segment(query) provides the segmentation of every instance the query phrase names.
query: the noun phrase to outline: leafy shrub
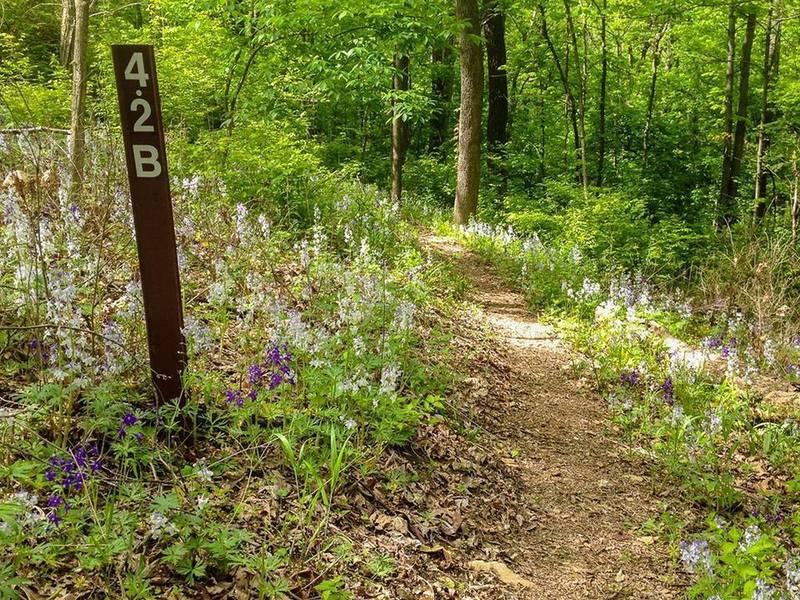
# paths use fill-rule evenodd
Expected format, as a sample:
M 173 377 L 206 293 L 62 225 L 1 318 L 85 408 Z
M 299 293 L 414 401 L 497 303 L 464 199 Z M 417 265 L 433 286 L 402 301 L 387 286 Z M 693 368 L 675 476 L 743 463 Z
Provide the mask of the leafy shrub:
M 414 158 L 410 157 L 404 169 L 404 185 L 407 191 L 422 199 L 426 199 L 437 205 L 451 206 L 455 193 L 455 172 L 451 161 L 443 161 L 431 156 L 422 156 Z
M 635 271 L 646 254 L 649 241 L 649 224 L 645 216 L 645 204 L 642 199 L 630 198 L 623 194 L 612 192 L 606 192 L 601 194 L 591 195 L 586 199 L 573 203 L 565 214 L 564 238 L 567 242 L 577 245 L 596 266 L 599 272 L 628 271 Z
M 540 211 L 533 210 L 509 213 L 507 217 L 508 222 L 513 226 L 515 230 L 524 235 L 529 235 L 538 234 L 542 239 L 550 241 L 555 239 L 561 234 L 563 226 L 561 217 Z

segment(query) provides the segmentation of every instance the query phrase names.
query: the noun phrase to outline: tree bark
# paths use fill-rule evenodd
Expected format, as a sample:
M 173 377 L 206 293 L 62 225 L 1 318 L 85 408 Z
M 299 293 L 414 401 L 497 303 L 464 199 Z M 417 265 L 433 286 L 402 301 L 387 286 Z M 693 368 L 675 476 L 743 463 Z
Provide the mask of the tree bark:
M 482 107 L 483 83 L 482 49 L 479 42 L 480 26 L 477 0 L 456 0 L 456 18 L 466 24 L 460 34 L 459 44 L 460 62 L 460 106 L 458 136 L 458 156 L 456 194 L 454 206 L 454 220 L 456 224 L 466 224 L 477 210 L 480 176 L 481 115 Z
M 488 0 L 486 7 L 486 14 L 484 22 L 484 33 L 486 41 L 488 76 L 487 152 L 487 167 L 490 174 L 499 177 L 501 193 L 505 191 L 508 175 L 505 163 L 505 146 L 508 140 L 508 120 L 509 114 L 508 81 L 506 67 L 505 16 L 501 7 L 497 5 L 496 0 Z
M 722 188 L 717 204 L 717 211 L 720 216 L 726 210 L 724 203 L 726 199 L 724 195 L 731 169 L 733 138 L 733 94 L 734 86 L 736 21 L 737 20 L 735 3 L 731 2 L 729 9 L 727 33 L 727 49 L 726 72 L 724 93 L 723 136 Z M 721 218 L 717 216 L 717 228 L 719 229 L 725 225 Z
M 661 42 L 669 27 L 669 22 L 665 24 L 656 36 L 653 43 L 653 47 L 651 67 L 651 78 L 643 139 L 643 163 L 647 165 L 649 154 L 649 143 L 654 113 L 655 102 L 657 83 L 657 79 L 661 56 Z
M 65 68 L 69 68 L 72 61 L 74 32 L 75 23 L 74 16 L 74 7 L 73 0 L 61 0 L 61 16 L 59 46 L 59 62 Z
M 72 81 L 71 120 L 68 153 L 71 164 L 71 185 L 74 193 L 81 188 L 84 177 L 85 147 L 85 124 L 87 81 L 87 56 L 88 38 L 89 0 L 75 0 L 75 15 L 74 48 L 72 63 L 73 71 Z
M 410 81 L 409 76 L 409 58 L 407 54 L 396 55 L 394 59 L 393 88 L 395 95 L 392 101 L 393 114 L 392 123 L 392 174 L 391 197 L 394 202 L 400 202 L 402 195 L 402 174 L 410 139 L 410 131 L 408 122 L 398 112 L 398 94 L 408 90 Z
M 557 51 L 549 34 L 544 5 L 543 3 L 539 5 L 542 21 L 541 25 L 542 29 L 542 35 L 549 49 L 555 63 L 565 95 L 566 101 L 566 110 L 569 114 L 572 128 L 578 171 L 578 183 L 584 183 L 584 163 L 581 159 L 580 154 L 582 147 L 577 104 L 572 89 L 569 78 L 569 45 L 567 48 L 566 67 L 562 64 Z
M 450 125 L 450 116 L 453 87 L 453 72 L 452 68 L 453 54 L 452 46 L 448 43 L 439 47 L 434 47 L 431 54 L 432 72 L 432 96 L 434 103 L 434 108 L 431 118 L 431 129 L 428 147 L 429 152 L 436 152 L 451 138 Z
M 752 48 L 756 22 L 756 15 L 751 13 L 748 17 L 740 64 L 739 94 L 736 117 L 736 123 L 731 154 L 730 165 L 727 176 L 723 181 L 720 197 L 720 211 L 717 224 L 718 230 L 732 225 L 736 220 L 736 201 L 738 193 L 738 178 L 741 172 L 741 166 L 745 140 L 747 111 L 749 95 L 749 79 Z
M 774 21 L 776 2 L 773 0 L 768 13 L 766 28 L 764 60 L 762 76 L 763 80 L 761 104 L 761 116 L 758 133 L 755 186 L 755 217 L 757 222 L 762 221 L 766 213 L 768 206 L 766 191 L 767 185 L 767 170 L 765 166 L 765 157 L 771 142 L 766 130 L 774 117 L 772 104 L 769 99 L 769 92 L 773 82 L 773 78 L 777 75 L 778 59 L 778 44 L 779 28 Z
M 579 149 L 579 157 L 580 177 L 584 195 L 588 194 L 589 177 L 585 121 L 585 102 L 587 82 L 587 75 L 585 57 L 581 58 L 578 48 L 576 32 L 570 4 L 570 0 L 564 0 L 567 30 L 573 49 L 573 60 L 577 66 L 576 71 L 578 75 L 578 95 L 573 95 L 573 99 L 577 98 L 576 111 L 577 115 L 578 137 L 576 143 Z
M 598 138 L 599 137 L 596 186 L 601 187 L 604 181 L 604 171 L 606 147 L 606 109 L 607 87 L 608 56 L 607 43 L 607 0 L 603 0 L 601 10 L 601 65 L 600 88 L 599 111 Z

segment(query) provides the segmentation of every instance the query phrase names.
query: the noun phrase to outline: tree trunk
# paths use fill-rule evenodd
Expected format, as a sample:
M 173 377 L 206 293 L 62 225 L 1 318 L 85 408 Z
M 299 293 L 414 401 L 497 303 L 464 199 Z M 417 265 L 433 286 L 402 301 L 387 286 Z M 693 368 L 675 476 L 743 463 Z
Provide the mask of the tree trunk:
M 65 68 L 69 68 L 72 60 L 75 21 L 74 18 L 74 7 L 73 0 L 61 0 L 61 16 L 59 46 L 59 62 Z
M 774 0 L 769 10 L 766 27 L 764 60 L 762 76 L 763 80 L 761 110 L 761 116 L 758 133 L 755 186 L 755 218 L 758 223 L 765 217 L 768 206 L 766 198 L 767 178 L 767 170 L 765 166 L 765 157 L 770 145 L 770 139 L 766 131 L 767 127 L 773 120 L 773 109 L 768 97 L 773 78 L 776 74 L 778 62 L 778 38 L 779 33 L 774 20 L 776 3 Z
M 568 69 L 569 59 L 569 52 L 567 52 L 567 70 L 562 64 L 556 49 L 549 34 L 545 12 L 544 4 L 539 4 L 542 22 L 542 34 L 550 51 L 557 68 L 565 95 L 566 101 L 566 109 L 569 114 L 572 127 L 577 161 L 578 159 L 578 182 L 585 183 L 584 188 L 585 191 L 589 181 L 583 177 L 585 173 L 588 179 L 588 170 L 584 169 L 585 164 L 581 157 L 581 148 L 586 146 L 581 141 L 578 110 L 577 103 L 575 99 L 569 79 Z
M 505 163 L 505 145 L 508 140 L 508 118 L 509 114 L 508 83 L 506 68 L 505 15 L 495 0 L 490 0 L 486 6 L 486 15 L 484 23 L 484 31 L 486 43 L 488 74 L 487 155 L 487 167 L 490 174 L 499 177 L 501 193 L 505 191 L 508 175 Z
M 539 107 L 539 128 L 540 138 L 539 143 L 540 147 L 539 152 L 540 156 L 539 167 L 539 175 L 538 182 L 543 183 L 546 177 L 546 154 L 545 154 L 547 138 L 546 137 L 545 114 L 545 91 L 546 85 L 543 79 L 539 86 L 539 99 L 538 103 Z
M 733 94 L 734 84 L 736 21 L 735 3 L 731 2 L 729 9 L 727 33 L 727 51 L 723 123 L 724 132 L 723 145 L 722 180 L 722 187 L 717 205 L 717 230 L 721 229 L 725 224 L 722 216 L 727 209 L 725 203 L 725 191 L 730 174 L 732 159 L 733 133 Z
M 452 68 L 453 54 L 452 46 L 448 43 L 440 47 L 433 48 L 431 57 L 432 67 L 432 95 L 434 103 L 434 108 L 431 118 L 431 131 L 428 146 L 429 152 L 436 152 L 451 138 L 450 127 L 450 116 L 453 87 L 453 72 Z
M 89 9 L 89 0 L 75 0 L 75 16 L 74 49 L 72 63 L 73 70 L 72 83 L 71 116 L 70 132 L 68 153 L 72 168 L 71 175 L 71 184 L 73 192 L 78 191 L 82 185 L 84 176 L 85 148 L 85 124 L 87 81 L 87 56 Z
M 607 42 L 607 0 L 603 0 L 601 11 L 601 66 L 598 133 L 599 140 L 596 184 L 599 188 L 603 185 L 606 144 L 606 108 L 607 86 L 608 57 Z
M 456 19 L 466 22 L 466 26 L 461 32 L 459 42 L 460 64 L 460 105 L 458 135 L 458 156 L 456 194 L 454 206 L 454 220 L 456 224 L 462 225 L 467 223 L 477 210 L 480 176 L 481 115 L 482 107 L 483 83 L 482 49 L 476 40 L 480 33 L 480 26 L 477 0 L 456 0 Z
M 578 136 L 576 145 L 579 149 L 579 157 L 580 177 L 584 195 L 588 194 L 589 177 L 585 122 L 585 102 L 587 78 L 585 55 L 582 59 L 578 49 L 576 33 L 569 0 L 564 0 L 567 29 L 573 50 L 573 60 L 577 66 L 576 71 L 578 75 L 578 95 L 573 94 L 573 100 L 577 98 L 576 112 L 578 129 Z
M 749 95 L 749 79 L 752 48 L 756 22 L 756 15 L 751 13 L 748 17 L 740 64 L 739 94 L 736 117 L 736 123 L 727 177 L 723 180 L 719 202 L 720 210 L 717 223 L 717 229 L 720 230 L 725 227 L 730 227 L 736 220 L 736 201 L 738 193 L 738 178 L 741 172 L 741 166 L 744 147 L 746 128 L 747 110 Z
M 394 61 L 393 88 L 395 95 L 392 101 L 393 107 L 392 132 L 392 174 L 391 197 L 394 202 L 400 202 L 402 195 L 402 173 L 410 140 L 410 131 L 408 123 L 399 113 L 397 106 L 398 100 L 397 94 L 409 90 L 409 56 L 404 54 L 400 55 L 395 54 Z
M 646 165 L 648 161 L 650 135 L 654 113 L 655 100 L 657 84 L 657 79 L 661 55 L 661 42 L 669 27 L 669 22 L 665 24 L 656 36 L 653 45 L 651 68 L 651 78 L 643 139 L 643 163 Z

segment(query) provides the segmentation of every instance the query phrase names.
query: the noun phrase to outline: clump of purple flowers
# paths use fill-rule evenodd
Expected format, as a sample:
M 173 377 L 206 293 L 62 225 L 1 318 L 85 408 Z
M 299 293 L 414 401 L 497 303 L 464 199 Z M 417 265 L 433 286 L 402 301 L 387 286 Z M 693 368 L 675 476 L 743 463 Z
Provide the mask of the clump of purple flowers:
M 624 371 L 620 373 L 620 382 L 629 386 L 634 387 L 640 383 L 641 377 L 640 372 L 636 369 L 628 371 Z
M 54 344 L 47 346 L 39 339 L 33 339 L 28 344 L 31 351 L 43 364 L 48 364 L 53 361 L 57 353 L 57 346 Z
M 674 406 L 674 399 L 675 395 L 673 379 L 668 375 L 660 387 L 661 393 L 663 397 L 665 402 L 670 406 Z
M 727 344 L 723 346 L 721 350 L 721 354 L 724 358 L 728 358 L 731 354 L 736 348 L 738 344 L 738 341 L 736 337 L 731 337 Z
M 58 510 L 63 507 L 65 513 L 69 511 L 70 505 L 67 499 L 70 496 L 81 492 L 91 475 L 103 469 L 103 464 L 99 457 L 99 452 L 96 444 L 92 444 L 88 449 L 83 446 L 77 446 L 70 451 L 68 456 L 53 456 L 50 460 L 50 466 L 45 473 L 45 479 L 60 488 L 60 493 L 52 494 L 48 500 L 47 505 L 52 511 L 47 515 L 50 522 L 56 525 L 62 520 Z
M 136 425 L 139 420 L 132 412 L 128 411 L 123 415 L 120 428 L 118 432 L 118 437 L 123 440 L 128 434 L 128 429 Z M 140 444 L 143 440 L 144 437 L 142 432 L 137 432 L 132 435 Z
M 286 344 L 281 345 L 275 344 L 267 349 L 264 362 L 250 365 L 247 372 L 247 382 L 250 388 L 246 394 L 242 389 L 237 390 L 229 389 L 225 393 L 227 403 L 242 407 L 246 399 L 254 400 L 257 396 L 260 389 L 265 389 L 273 390 L 285 383 L 292 385 L 296 383 L 296 375 L 290 364 L 293 358 Z

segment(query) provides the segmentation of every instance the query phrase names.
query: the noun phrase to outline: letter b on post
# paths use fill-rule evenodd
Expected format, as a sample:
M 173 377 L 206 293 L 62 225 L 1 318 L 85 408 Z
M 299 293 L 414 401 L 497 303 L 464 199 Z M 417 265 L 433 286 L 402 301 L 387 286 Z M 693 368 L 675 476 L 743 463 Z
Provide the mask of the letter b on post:
M 137 178 L 157 178 L 161 173 L 162 169 L 159 160 L 159 156 L 157 148 L 151 145 L 143 144 L 133 144 L 132 148 Z

